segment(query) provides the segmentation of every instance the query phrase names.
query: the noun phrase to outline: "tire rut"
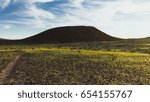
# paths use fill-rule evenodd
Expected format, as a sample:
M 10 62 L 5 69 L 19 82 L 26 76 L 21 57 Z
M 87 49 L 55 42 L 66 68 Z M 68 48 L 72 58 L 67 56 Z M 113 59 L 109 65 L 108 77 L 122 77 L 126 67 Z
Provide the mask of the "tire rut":
M 23 55 L 20 55 L 16 57 L 13 61 L 9 63 L 7 67 L 0 73 L 0 85 L 6 84 L 5 83 L 5 81 L 8 77 L 10 73 L 14 68 L 15 66 L 22 56 Z

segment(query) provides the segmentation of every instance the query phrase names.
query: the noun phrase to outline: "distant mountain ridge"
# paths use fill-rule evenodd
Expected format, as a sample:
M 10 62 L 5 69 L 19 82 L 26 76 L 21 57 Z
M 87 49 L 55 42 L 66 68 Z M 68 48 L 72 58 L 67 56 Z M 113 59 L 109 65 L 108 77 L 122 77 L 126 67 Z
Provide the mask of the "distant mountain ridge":
M 104 33 L 104 32 L 101 31 L 94 27 L 90 26 L 67 26 L 65 27 L 59 27 L 50 29 L 33 36 L 23 39 L 19 40 L 0 40 L 0 43 L 25 43 L 38 44 L 55 43 L 64 43 L 79 42 L 96 41 L 110 41 L 121 40 L 118 38 L 116 38 Z

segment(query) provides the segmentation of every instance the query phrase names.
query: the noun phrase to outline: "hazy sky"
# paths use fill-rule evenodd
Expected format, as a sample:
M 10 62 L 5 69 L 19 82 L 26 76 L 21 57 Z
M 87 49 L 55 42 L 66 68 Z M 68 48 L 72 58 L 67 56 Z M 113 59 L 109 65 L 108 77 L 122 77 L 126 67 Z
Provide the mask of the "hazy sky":
M 0 0 L 0 38 L 7 38 L 11 39 L 22 38 L 33 35 L 45 30 L 55 27 L 60 26 L 64 26 L 83 25 L 94 26 L 103 31 L 113 36 L 124 38 L 134 38 L 145 37 L 150 36 L 150 0 Z

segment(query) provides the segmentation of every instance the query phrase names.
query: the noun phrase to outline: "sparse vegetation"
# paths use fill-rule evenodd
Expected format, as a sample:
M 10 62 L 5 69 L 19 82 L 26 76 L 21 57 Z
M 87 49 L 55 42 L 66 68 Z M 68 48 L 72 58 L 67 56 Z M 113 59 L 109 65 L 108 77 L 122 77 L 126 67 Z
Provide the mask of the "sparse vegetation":
M 0 50 L 8 50 L 17 51 L 25 53 L 15 67 L 6 81 L 6 84 L 150 84 L 150 40 L 145 40 L 145 43 L 142 38 L 142 40 L 132 40 L 132 44 L 130 44 L 130 40 L 119 41 L 107 42 L 100 42 L 78 43 L 58 44 L 54 44 L 32 45 L 24 45 L 4 46 L 0 46 Z M 8 63 L 4 64 L 0 64 L 1 67 L 7 65 Z M 0 54 L 3 56 L 4 52 Z M 12 52 L 8 54 L 13 55 Z
M 9 51 L 2 50 L 4 51 L 0 51 L 0 72 L 4 69 L 6 68 L 9 63 L 10 62 L 20 53 Z
M 35 51 L 25 54 L 15 67 L 14 72 L 12 72 L 10 76 L 11 84 L 65 84 L 150 84 L 150 67 L 149 69 L 150 63 L 150 56 L 146 54 L 127 53 L 119 52 L 107 52 L 95 51 L 81 50 L 79 53 L 78 50 L 62 49 L 53 49 L 51 50 Z

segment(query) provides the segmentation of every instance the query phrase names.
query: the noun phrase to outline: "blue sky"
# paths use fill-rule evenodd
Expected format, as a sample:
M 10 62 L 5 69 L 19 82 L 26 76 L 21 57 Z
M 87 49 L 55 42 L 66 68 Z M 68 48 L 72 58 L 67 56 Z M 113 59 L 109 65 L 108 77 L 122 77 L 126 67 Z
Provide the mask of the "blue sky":
M 103 31 L 111 35 L 116 37 L 127 38 L 135 38 L 146 37 L 150 36 L 150 0 L 0 0 L 0 38 L 17 39 L 24 38 L 38 33 L 48 29 L 60 26 L 74 26 L 81 25 L 94 26 Z

